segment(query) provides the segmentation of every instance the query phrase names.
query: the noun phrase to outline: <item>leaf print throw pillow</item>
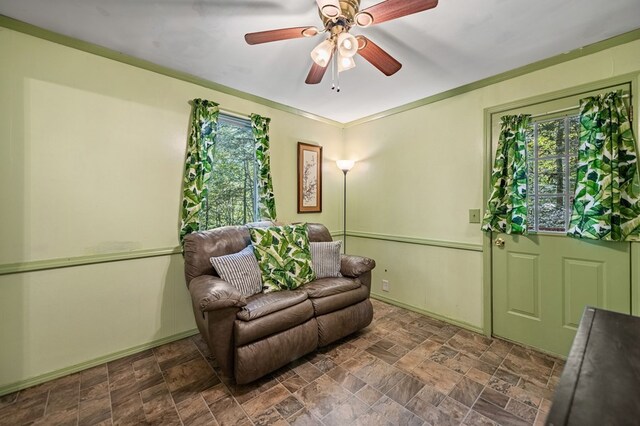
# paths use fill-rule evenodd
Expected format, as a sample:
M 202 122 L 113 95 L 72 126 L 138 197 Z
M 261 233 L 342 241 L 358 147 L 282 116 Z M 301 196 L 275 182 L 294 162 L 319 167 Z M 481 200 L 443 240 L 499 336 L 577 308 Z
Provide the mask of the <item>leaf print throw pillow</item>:
M 255 255 L 261 271 L 263 287 L 263 292 L 266 293 L 283 290 L 292 290 L 315 279 L 315 273 L 313 272 L 307 226 L 306 224 L 298 224 L 263 228 L 250 228 L 250 233 Z

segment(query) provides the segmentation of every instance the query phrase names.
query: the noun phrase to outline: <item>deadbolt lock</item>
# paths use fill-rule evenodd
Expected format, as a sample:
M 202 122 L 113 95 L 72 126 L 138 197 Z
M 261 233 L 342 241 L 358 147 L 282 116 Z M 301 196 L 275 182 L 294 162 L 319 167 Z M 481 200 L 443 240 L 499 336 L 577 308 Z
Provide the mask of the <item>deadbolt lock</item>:
M 495 246 L 499 247 L 503 247 L 505 244 L 505 240 L 502 238 L 496 238 L 496 240 L 494 242 Z

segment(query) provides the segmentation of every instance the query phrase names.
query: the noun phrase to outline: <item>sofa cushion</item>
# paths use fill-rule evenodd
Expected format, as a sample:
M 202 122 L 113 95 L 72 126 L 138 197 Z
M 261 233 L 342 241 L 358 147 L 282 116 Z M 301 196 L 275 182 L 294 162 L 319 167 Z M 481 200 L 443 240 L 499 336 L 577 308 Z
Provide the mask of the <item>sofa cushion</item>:
M 289 225 L 264 228 L 250 228 L 250 234 L 255 254 L 262 273 L 263 291 L 267 293 L 282 290 L 292 290 L 315 279 L 315 275 L 313 271 L 306 223 L 299 225 Z
M 341 249 L 342 241 L 323 242 L 310 242 L 310 246 L 313 269 L 317 279 L 329 277 L 340 277 L 341 261 Z
M 310 301 L 307 299 L 302 302 L 273 313 L 249 321 L 245 321 L 236 319 L 234 327 L 234 341 L 236 346 L 242 346 L 258 340 L 294 327 L 305 322 L 314 316 L 314 310 Z
M 371 323 L 373 316 L 373 310 L 371 302 L 367 299 L 362 301 L 358 304 L 349 306 L 341 310 L 333 312 L 327 315 L 323 315 L 316 317 L 318 329 L 318 345 L 322 347 L 365 327 Z
M 301 290 L 295 290 L 293 291 L 287 291 L 271 293 L 259 293 L 246 299 L 247 303 L 236 315 L 237 318 L 244 321 L 250 321 L 287 308 L 305 301 L 308 297 L 306 292 Z
M 302 324 L 266 338 L 235 349 L 234 366 L 234 376 L 237 384 L 246 384 L 267 374 L 316 349 L 318 345 L 318 327 L 315 317 Z
M 325 297 L 345 292 L 359 288 L 361 283 L 357 280 L 341 277 L 335 277 L 333 278 L 326 278 L 318 279 L 308 284 L 304 285 L 301 289 L 307 293 L 309 298 L 316 298 Z
M 312 302 L 315 315 L 318 316 L 333 312 L 358 303 L 368 298 L 369 294 L 369 288 L 361 284 L 357 289 L 351 290 L 341 293 L 328 296 L 309 299 Z
M 211 262 L 219 276 L 239 290 L 243 296 L 250 296 L 262 291 L 262 285 L 260 269 L 254 254 L 252 246 L 248 246 L 237 253 L 215 257 L 211 257 Z

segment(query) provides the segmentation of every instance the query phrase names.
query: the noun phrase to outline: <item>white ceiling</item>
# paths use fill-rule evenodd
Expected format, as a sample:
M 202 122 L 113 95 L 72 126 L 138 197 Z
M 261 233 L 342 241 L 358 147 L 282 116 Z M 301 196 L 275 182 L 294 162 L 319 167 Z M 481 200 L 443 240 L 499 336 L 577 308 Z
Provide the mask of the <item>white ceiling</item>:
M 0 0 L 0 14 L 197 76 L 229 87 L 344 123 L 364 117 L 630 31 L 640 27 L 640 0 L 444 0 L 434 9 L 364 29 L 354 28 L 351 33 L 365 35 L 401 62 L 404 66 L 396 75 L 386 77 L 361 57 L 356 57 L 357 68 L 340 74 L 341 93 L 331 91 L 331 72 L 327 72 L 322 83 L 314 86 L 303 83 L 311 65 L 309 52 L 322 38 L 298 39 L 248 46 L 242 36 L 248 32 L 307 25 L 323 27 L 313 0 Z M 380 0 L 362 0 L 361 10 L 376 3 Z

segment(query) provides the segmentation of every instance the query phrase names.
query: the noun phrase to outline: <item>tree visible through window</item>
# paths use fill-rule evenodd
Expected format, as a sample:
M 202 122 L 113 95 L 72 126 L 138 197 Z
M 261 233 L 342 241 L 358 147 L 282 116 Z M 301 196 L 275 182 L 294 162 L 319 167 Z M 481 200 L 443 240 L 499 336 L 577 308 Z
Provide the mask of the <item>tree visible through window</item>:
M 562 233 L 566 232 L 569 222 L 575 189 L 575 184 L 578 154 L 580 127 L 579 117 L 574 115 L 556 118 L 534 122 L 527 133 L 528 181 L 528 229 L 532 232 L 555 232 Z
M 213 152 L 212 175 L 208 185 L 208 195 L 205 201 L 205 208 L 202 213 L 201 222 L 206 229 L 229 225 L 240 225 L 257 220 L 257 172 L 255 152 L 255 144 L 250 121 L 220 114 L 215 145 Z

